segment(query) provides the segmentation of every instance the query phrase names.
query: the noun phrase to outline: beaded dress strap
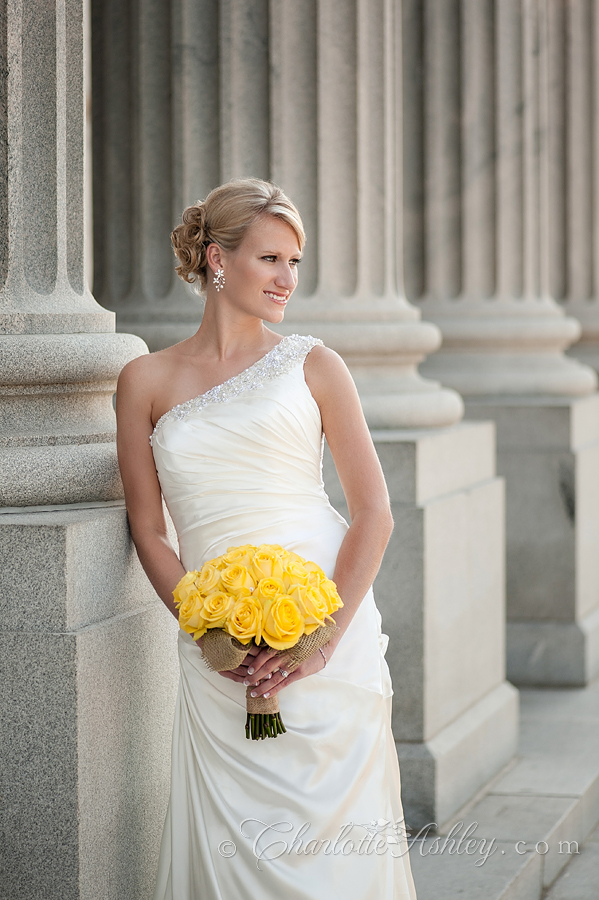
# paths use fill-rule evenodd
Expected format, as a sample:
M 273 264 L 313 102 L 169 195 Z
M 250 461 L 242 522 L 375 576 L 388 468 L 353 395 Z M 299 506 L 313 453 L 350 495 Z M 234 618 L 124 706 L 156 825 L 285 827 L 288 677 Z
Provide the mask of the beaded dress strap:
M 257 390 L 270 381 L 289 372 L 304 359 L 314 346 L 324 344 L 319 338 L 294 334 L 285 337 L 273 348 L 255 363 L 237 375 L 218 385 L 203 394 L 175 406 L 170 409 L 159 418 L 149 439 L 152 446 L 155 433 L 168 421 L 174 419 L 182 420 L 211 404 L 227 402 L 249 391 Z

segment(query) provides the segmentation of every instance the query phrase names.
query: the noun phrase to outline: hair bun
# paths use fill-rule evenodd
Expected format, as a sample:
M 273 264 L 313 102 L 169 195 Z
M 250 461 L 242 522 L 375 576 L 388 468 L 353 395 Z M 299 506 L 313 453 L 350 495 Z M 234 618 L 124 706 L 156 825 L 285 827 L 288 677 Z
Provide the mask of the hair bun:
M 182 223 L 173 230 L 171 237 L 172 245 L 179 262 L 176 268 L 177 274 L 188 283 L 193 283 L 197 280 L 199 271 L 205 269 L 206 263 L 206 246 L 209 242 L 206 224 L 206 213 L 204 201 L 200 201 L 185 209 L 182 218 Z

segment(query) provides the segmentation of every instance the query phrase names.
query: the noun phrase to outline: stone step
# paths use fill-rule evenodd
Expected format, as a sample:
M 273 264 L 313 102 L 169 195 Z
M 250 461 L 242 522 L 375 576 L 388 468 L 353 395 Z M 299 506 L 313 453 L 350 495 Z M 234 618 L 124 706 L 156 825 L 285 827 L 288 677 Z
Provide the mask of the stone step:
M 597 900 L 599 896 L 599 848 L 593 850 L 591 836 L 599 819 L 599 680 L 581 689 L 522 690 L 521 695 L 520 745 L 517 758 L 453 818 L 439 827 L 436 834 L 412 836 L 410 856 L 419 900 L 540 900 L 551 885 L 547 900 Z M 578 894 L 567 893 L 575 883 Z

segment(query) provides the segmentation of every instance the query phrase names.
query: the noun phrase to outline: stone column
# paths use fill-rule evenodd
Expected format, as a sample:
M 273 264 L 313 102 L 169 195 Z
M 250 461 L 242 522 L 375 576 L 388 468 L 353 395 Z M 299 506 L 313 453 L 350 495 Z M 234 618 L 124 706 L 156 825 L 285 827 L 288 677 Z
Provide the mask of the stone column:
M 442 327 L 443 350 L 425 362 L 424 371 L 463 393 L 469 418 L 494 418 L 498 428 L 498 468 L 507 480 L 508 676 L 518 684 L 583 684 L 599 670 L 599 605 L 599 482 L 594 471 L 599 453 L 599 402 L 594 371 L 563 353 L 580 335 L 580 326 L 553 298 L 563 298 L 568 277 L 565 261 L 568 215 L 584 231 L 586 193 L 590 190 L 581 171 L 570 185 L 565 176 L 566 114 L 575 117 L 572 103 L 565 104 L 565 84 L 575 91 L 575 81 L 566 78 L 566 15 L 582 29 L 582 5 L 536 0 L 464 0 L 459 18 L 457 4 L 426 0 L 420 58 L 425 81 L 414 108 L 424 110 L 419 127 L 405 132 L 414 158 L 420 152 L 426 160 L 420 183 L 424 228 L 411 236 L 410 282 L 423 313 Z M 582 282 L 587 243 L 570 248 L 570 275 Z M 570 170 L 585 163 L 584 135 Z M 415 31 L 405 33 L 405 45 L 412 45 Z M 419 94 L 419 85 L 413 78 L 409 88 Z M 576 102 L 585 106 L 584 90 Z M 417 180 L 419 171 L 405 173 Z
M 121 366 L 147 349 L 136 336 L 114 333 L 114 314 L 97 305 L 84 280 L 84 178 L 83 3 L 79 0 L 5 0 L 0 5 L 0 92 L 0 410 L 2 454 L 0 458 L 0 676 L 3 686 L 0 715 L 2 790 L 2 865 L 0 893 L 3 897 L 123 898 L 148 896 L 147 861 L 153 858 L 168 785 L 162 770 L 169 743 L 169 716 L 162 711 L 172 694 L 173 668 L 167 654 L 172 636 L 167 616 L 140 569 L 130 543 L 116 458 L 112 396 Z
M 273 179 L 297 200 L 306 219 L 308 238 L 301 271 L 301 294 L 287 312 L 283 330 L 308 332 L 321 337 L 344 357 L 353 372 L 388 482 L 396 528 L 374 591 L 391 641 L 387 655 L 395 687 L 393 724 L 403 781 L 402 794 L 408 823 L 419 826 L 445 820 L 510 759 L 516 748 L 518 695 L 504 680 L 503 484 L 495 475 L 493 423 L 457 423 L 460 411 L 456 395 L 418 374 L 417 363 L 438 347 L 438 333 L 406 299 L 404 291 L 404 210 L 403 112 L 401 4 L 388 0 L 337 0 L 324 4 L 278 0 L 271 4 L 271 154 Z M 347 516 L 347 509 L 329 457 L 324 478 L 334 504 Z
M 398 34 L 394 3 L 343 3 L 273 3 L 271 20 L 272 72 L 272 177 L 307 210 L 308 235 L 300 296 L 289 308 L 282 331 L 313 331 L 345 358 L 358 384 L 368 421 L 374 427 L 425 427 L 451 425 L 462 417 L 461 401 L 457 395 L 420 376 L 416 365 L 439 347 L 440 335 L 433 325 L 420 321 L 420 312 L 406 301 L 403 290 L 401 207 L 401 79 L 396 63 Z M 301 113 L 295 107 L 300 96 Z
M 565 145 L 564 175 L 568 185 L 566 220 L 567 237 L 564 264 L 567 285 L 560 298 L 565 300 L 565 309 L 580 321 L 582 328 L 581 339 L 568 351 L 570 355 L 599 371 L 599 183 L 597 176 L 599 169 L 599 96 L 597 89 L 599 74 L 599 8 L 595 0 L 576 0 L 566 6 L 566 29 L 565 52 L 566 90 L 564 94 L 566 138 Z
M 91 0 L 92 17 L 94 201 L 94 294 L 102 304 L 117 312 L 117 329 L 141 335 L 152 351 L 168 346 L 194 333 L 201 320 L 202 301 L 176 277 L 169 236 L 184 207 L 203 197 L 221 181 L 221 109 L 219 68 L 220 14 L 218 0 L 178 0 L 172 4 L 159 0 L 142 0 L 135 4 L 118 0 Z

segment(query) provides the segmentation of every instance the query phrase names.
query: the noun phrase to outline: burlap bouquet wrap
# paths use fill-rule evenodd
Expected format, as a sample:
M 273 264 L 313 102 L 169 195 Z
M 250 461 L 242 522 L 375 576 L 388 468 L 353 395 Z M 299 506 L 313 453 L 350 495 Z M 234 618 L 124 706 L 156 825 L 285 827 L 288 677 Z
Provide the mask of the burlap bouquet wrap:
M 181 628 L 197 640 L 202 637 L 202 656 L 210 670 L 221 672 L 235 669 L 243 662 L 252 644 L 260 648 L 268 648 L 281 659 L 281 667 L 290 673 L 331 640 L 339 629 L 331 614 L 343 606 L 335 585 L 318 565 L 278 545 L 246 546 L 228 548 L 227 553 L 204 564 L 201 571 L 187 572 L 173 591 Z M 252 698 L 250 686 L 247 692 L 246 737 L 253 739 L 276 736 L 285 731 L 280 715 L 278 695 Z
M 244 661 L 249 648 L 222 630 L 215 629 L 205 632 L 202 643 L 202 654 L 208 668 L 214 671 L 226 671 L 237 668 Z M 328 624 L 318 628 L 309 635 L 304 634 L 294 646 L 286 650 L 276 651 L 274 655 L 284 660 L 284 669 L 290 673 L 296 669 L 319 649 L 327 644 L 339 629 L 335 624 Z M 280 710 L 278 694 L 273 694 L 267 698 L 250 696 L 253 686 L 249 685 L 246 692 L 246 704 L 248 715 L 258 715 L 267 716 L 279 714 Z M 268 648 L 266 641 L 258 645 L 262 648 Z M 246 730 L 252 725 L 248 722 Z M 283 733 L 285 730 L 281 722 Z M 266 734 L 260 736 L 273 736 Z

